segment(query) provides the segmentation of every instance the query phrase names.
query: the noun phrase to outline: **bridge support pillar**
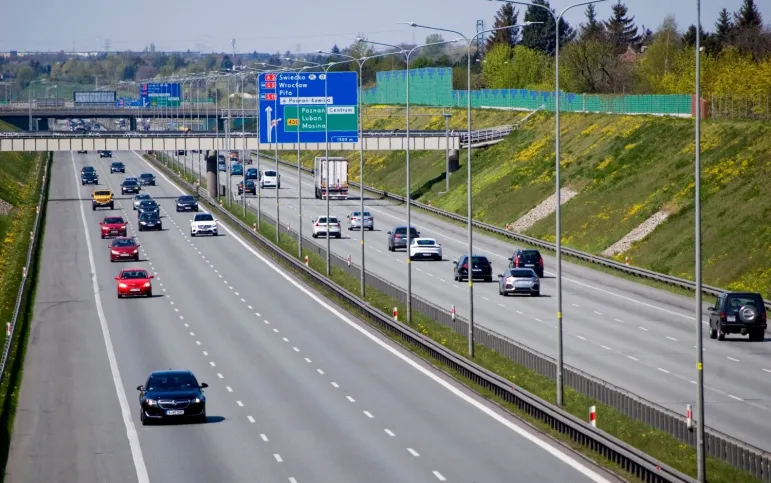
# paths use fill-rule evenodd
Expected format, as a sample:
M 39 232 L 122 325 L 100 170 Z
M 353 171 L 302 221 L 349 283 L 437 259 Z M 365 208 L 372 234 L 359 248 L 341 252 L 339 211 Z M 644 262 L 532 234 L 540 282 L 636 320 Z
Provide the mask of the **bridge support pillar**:
M 460 167 L 459 160 L 459 150 L 450 149 L 449 153 L 449 157 L 448 161 L 449 171 L 451 173 L 458 171 Z
M 217 191 L 218 182 L 217 177 L 218 177 L 217 164 L 217 151 L 206 151 L 205 160 L 206 158 L 206 184 L 210 197 L 216 198 L 218 194 Z
M 222 117 L 217 117 L 216 120 L 219 132 L 222 133 L 226 132 L 225 131 L 225 119 Z
M 133 116 L 129 118 L 129 130 L 133 132 L 137 130 L 137 120 L 135 116 Z

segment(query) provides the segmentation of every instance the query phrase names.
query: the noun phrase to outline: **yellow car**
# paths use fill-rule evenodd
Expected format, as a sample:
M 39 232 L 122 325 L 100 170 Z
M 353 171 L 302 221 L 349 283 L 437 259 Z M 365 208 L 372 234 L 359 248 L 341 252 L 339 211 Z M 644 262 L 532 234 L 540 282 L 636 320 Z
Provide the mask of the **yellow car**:
M 95 211 L 99 207 L 109 207 L 110 210 L 114 209 L 114 204 L 113 195 L 110 190 L 95 190 L 92 194 L 92 210 Z

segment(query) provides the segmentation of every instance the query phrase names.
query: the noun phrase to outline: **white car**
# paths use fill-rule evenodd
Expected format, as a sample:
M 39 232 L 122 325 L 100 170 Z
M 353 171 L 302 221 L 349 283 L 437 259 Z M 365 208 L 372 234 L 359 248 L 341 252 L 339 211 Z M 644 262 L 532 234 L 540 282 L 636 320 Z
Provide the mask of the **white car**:
M 133 210 L 137 210 L 141 202 L 145 200 L 151 200 L 152 196 L 150 194 L 146 193 L 140 193 L 135 196 L 133 203 Z
M 210 234 L 214 236 L 218 236 L 218 226 L 217 222 L 211 214 L 207 213 L 198 213 L 190 223 L 190 236 L 193 237 L 202 234 Z
M 260 182 L 260 188 L 265 188 L 267 187 L 280 189 L 281 186 L 280 181 L 280 175 L 274 170 L 264 170 L 261 177 Z
M 341 238 L 341 227 L 339 221 L 336 217 L 329 216 L 329 223 L 327 223 L 327 216 L 321 216 L 314 220 L 312 234 L 313 238 L 317 238 L 322 235 L 325 236 L 331 236 L 337 238 Z
M 427 259 L 442 260 L 442 249 L 440 244 L 435 239 L 427 238 L 416 238 L 411 240 L 411 244 L 409 250 L 409 254 L 410 260 L 421 259 Z
M 365 230 L 374 231 L 374 219 L 369 211 L 364 211 L 364 216 L 362 217 L 360 211 L 353 211 L 347 218 L 348 221 L 347 228 L 349 231 L 355 229 L 362 229 L 362 224 Z

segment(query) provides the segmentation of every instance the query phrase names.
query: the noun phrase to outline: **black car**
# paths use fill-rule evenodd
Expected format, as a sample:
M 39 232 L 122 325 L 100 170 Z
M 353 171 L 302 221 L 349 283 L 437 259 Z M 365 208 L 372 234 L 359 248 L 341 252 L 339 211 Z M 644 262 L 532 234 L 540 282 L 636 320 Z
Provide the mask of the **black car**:
M 177 199 L 176 204 L 176 212 L 185 211 L 193 211 L 198 212 L 199 210 L 198 203 L 195 197 L 190 195 L 182 195 Z
M 517 249 L 509 260 L 509 268 L 530 268 L 535 271 L 539 278 L 543 278 L 544 274 L 544 264 L 543 259 L 539 251 L 535 249 Z
M 156 183 L 154 174 L 148 173 L 142 173 L 139 177 L 139 183 L 143 186 L 148 186 L 146 185 L 155 186 Z
M 139 182 L 136 178 L 126 178 L 121 185 L 121 194 L 134 193 L 138 193 L 141 189 Z
M 247 180 L 246 183 L 246 190 L 245 190 L 247 194 L 252 194 L 256 195 L 256 185 L 254 181 L 252 180 Z M 238 183 L 238 193 L 239 195 L 243 194 L 244 190 L 244 182 L 242 181 Z
M 140 216 L 144 213 L 160 213 L 160 207 L 158 203 L 152 199 L 144 200 L 139 203 L 137 207 L 138 215 Z
M 98 185 L 98 174 L 94 171 L 88 171 L 81 173 L 81 179 L 82 185 L 91 184 Z
M 187 370 L 169 370 L 167 371 L 155 371 L 150 374 L 145 384 L 137 387 L 139 392 L 140 418 L 143 425 L 147 425 L 154 421 L 188 419 L 193 419 L 201 423 L 206 423 L 206 399 L 202 390 L 209 386 L 205 383 L 199 383 L 191 371 Z
M 79 150 L 78 149 L 77 154 L 86 154 L 89 152 L 86 150 Z
M 177 155 L 180 156 L 185 156 L 187 154 L 185 150 L 177 150 Z
M 767 313 L 762 297 L 759 293 L 741 292 L 729 292 L 718 295 L 714 307 L 709 307 L 710 339 L 725 340 L 726 334 L 734 334 L 749 335 L 750 341 L 763 341 L 765 337 L 765 331 L 767 327 Z
M 99 151 L 100 158 L 112 158 L 112 151 Z
M 113 162 L 112 164 L 111 162 L 110 170 L 111 174 L 114 173 L 125 173 L 126 171 L 125 165 L 121 162 Z
M 404 248 L 406 251 L 408 247 L 407 242 L 407 226 L 396 226 L 393 230 L 388 232 L 388 250 L 392 252 L 399 248 Z M 410 227 L 410 240 L 420 237 L 420 234 L 415 227 Z
M 155 230 L 162 231 L 162 221 L 159 213 L 154 211 L 147 211 L 145 212 L 141 212 L 138 219 L 138 231 Z
M 491 282 L 493 278 L 492 271 L 492 266 L 487 257 L 474 255 L 472 258 L 472 279 L 482 279 L 486 282 Z M 463 255 L 455 262 L 454 271 L 454 280 L 459 281 L 468 280 L 468 255 Z

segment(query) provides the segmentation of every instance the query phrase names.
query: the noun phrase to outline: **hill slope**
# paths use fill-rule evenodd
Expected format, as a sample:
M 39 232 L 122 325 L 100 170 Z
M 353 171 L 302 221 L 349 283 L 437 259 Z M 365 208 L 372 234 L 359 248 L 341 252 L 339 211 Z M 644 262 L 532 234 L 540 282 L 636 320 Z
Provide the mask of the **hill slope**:
M 657 212 L 665 209 L 671 216 L 653 232 L 617 258 L 629 256 L 635 265 L 686 278 L 693 278 L 694 125 L 692 120 L 637 116 L 564 114 L 562 120 L 562 184 L 578 191 L 578 195 L 563 206 L 563 241 L 566 246 L 598 254 Z M 765 181 L 771 179 L 771 126 L 750 122 L 707 122 L 702 125 L 702 208 L 703 270 L 705 283 L 736 289 L 756 290 L 771 298 L 771 204 L 771 198 L 764 195 Z M 472 163 L 475 218 L 501 226 L 513 222 L 554 192 L 554 120 L 551 114 L 538 114 L 500 144 L 474 152 Z M 412 197 L 461 214 L 466 214 L 466 152 L 461 153 L 461 169 L 451 176 L 451 192 L 438 196 L 444 188 L 444 152 L 417 152 L 412 154 Z M 405 193 L 404 153 L 382 152 L 366 154 L 365 183 L 394 192 Z M 523 114 L 497 111 L 475 111 L 475 117 L 485 116 L 487 126 L 515 122 Z M 550 241 L 554 241 L 554 215 L 535 223 L 526 234 Z M 345 152 L 351 161 L 351 176 L 358 179 L 358 153 Z M 425 122 L 428 129 L 444 128 L 441 117 Z M 318 153 L 303 153 L 304 164 L 309 165 Z M 403 123 L 403 117 L 392 119 L 393 124 Z M 380 119 L 378 128 L 385 129 L 386 121 Z M 452 123 L 464 123 L 459 114 Z M 281 156 L 294 160 L 294 154 L 286 153 Z

